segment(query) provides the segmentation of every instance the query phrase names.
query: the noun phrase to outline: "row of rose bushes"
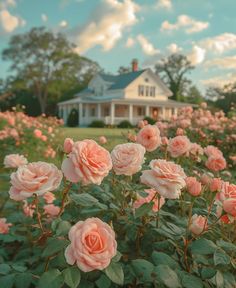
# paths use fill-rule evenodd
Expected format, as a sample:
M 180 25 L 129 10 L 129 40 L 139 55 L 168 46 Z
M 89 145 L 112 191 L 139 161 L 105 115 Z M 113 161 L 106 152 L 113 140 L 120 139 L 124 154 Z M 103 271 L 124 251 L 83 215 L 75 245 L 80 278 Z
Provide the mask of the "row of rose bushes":
M 232 142 L 232 132 L 236 126 L 235 119 L 226 118 L 221 112 L 213 115 L 204 107 L 193 112 L 191 108 L 184 108 L 178 117 L 169 123 L 161 122 L 151 125 L 141 121 L 136 134 L 127 133 L 128 143 L 117 145 L 110 152 L 92 140 L 74 141 L 69 138 L 65 139 L 63 150 L 58 154 L 63 155 L 60 169 L 53 164 L 42 162 L 30 162 L 22 155 L 7 155 L 4 160 L 6 169 L 14 169 L 10 176 L 10 189 L 2 204 L 0 225 L 1 241 L 0 287 L 90 287 L 192 287 L 236 287 L 235 271 L 236 267 L 236 237 L 235 233 L 236 217 L 236 188 L 232 162 L 234 150 L 221 149 L 221 142 L 217 142 L 216 135 L 227 132 L 231 128 L 231 134 L 222 136 Z M 110 140 L 102 137 L 103 143 Z

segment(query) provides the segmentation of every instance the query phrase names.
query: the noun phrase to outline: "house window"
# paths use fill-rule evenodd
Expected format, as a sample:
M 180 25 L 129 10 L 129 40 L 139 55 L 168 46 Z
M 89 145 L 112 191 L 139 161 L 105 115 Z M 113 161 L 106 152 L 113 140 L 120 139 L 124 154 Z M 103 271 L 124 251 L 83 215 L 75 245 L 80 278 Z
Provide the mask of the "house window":
M 105 107 L 104 110 L 104 114 L 105 118 L 107 116 L 109 116 L 110 112 L 110 111 L 109 107 Z
M 90 111 L 90 115 L 91 117 L 95 117 L 96 115 L 96 111 L 95 107 L 91 107 Z
M 86 110 L 84 106 L 83 108 L 83 113 L 82 114 L 84 118 L 86 115 Z
M 138 95 L 140 96 L 144 96 L 144 86 L 143 85 L 139 85 L 138 88 Z
M 149 94 L 149 88 L 151 87 L 147 86 L 146 87 L 146 95 L 148 98 Z
M 153 87 L 150 87 L 150 95 L 151 97 L 155 97 L 155 86 L 151 86 Z
M 138 106 L 137 111 L 138 116 L 144 116 L 145 114 L 145 107 L 139 107 Z

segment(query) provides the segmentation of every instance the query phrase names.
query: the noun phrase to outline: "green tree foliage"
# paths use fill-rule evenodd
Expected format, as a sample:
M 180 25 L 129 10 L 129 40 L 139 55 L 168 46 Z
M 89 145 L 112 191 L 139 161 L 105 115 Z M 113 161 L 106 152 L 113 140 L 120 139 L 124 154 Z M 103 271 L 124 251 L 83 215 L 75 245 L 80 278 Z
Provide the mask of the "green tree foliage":
M 30 91 L 38 100 L 42 114 L 43 113 L 47 112 L 48 104 L 57 102 L 64 94 L 68 93 L 68 97 L 72 96 L 67 92 L 77 87 L 79 82 L 82 87 L 82 83 L 86 83 L 99 68 L 98 64 L 90 60 L 75 53 L 73 49 L 74 45 L 67 40 L 61 33 L 55 34 L 43 27 L 39 28 L 33 28 L 28 32 L 21 34 L 12 36 L 9 43 L 8 48 L 5 49 L 2 54 L 3 59 L 11 62 L 11 71 L 14 72 L 15 80 L 17 79 L 17 86 L 15 81 L 12 88 L 18 91 L 24 89 Z
M 186 56 L 179 54 L 173 54 L 168 57 L 162 59 L 155 65 L 155 69 L 156 73 L 160 75 L 162 79 L 166 84 L 172 92 L 173 94 L 172 98 L 179 101 L 182 100 L 182 97 L 191 83 L 190 79 L 186 78 L 186 74 L 187 74 L 193 70 L 194 68 L 189 61 Z
M 187 92 L 187 95 L 185 97 L 186 102 L 194 103 L 195 104 L 199 104 L 204 101 L 204 99 L 201 93 L 198 88 L 194 85 L 190 86 Z

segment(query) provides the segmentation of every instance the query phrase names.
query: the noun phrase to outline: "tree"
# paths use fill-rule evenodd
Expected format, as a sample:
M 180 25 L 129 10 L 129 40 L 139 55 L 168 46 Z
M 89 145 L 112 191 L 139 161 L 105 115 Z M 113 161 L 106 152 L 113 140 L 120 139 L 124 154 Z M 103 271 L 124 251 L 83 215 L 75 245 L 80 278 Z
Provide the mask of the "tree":
M 25 89 L 30 90 L 37 99 L 38 99 L 42 113 L 45 113 L 49 102 L 58 101 L 60 97 L 79 82 L 87 81 L 99 68 L 98 64 L 84 57 L 81 57 L 73 51 L 74 45 L 67 40 L 61 33 L 55 34 L 47 30 L 43 27 L 38 28 L 33 28 L 27 33 L 13 36 L 10 40 L 8 48 L 3 51 L 2 56 L 4 60 L 12 61 L 11 69 L 15 75 L 19 89 Z
M 192 103 L 199 104 L 204 101 L 203 97 L 201 93 L 198 88 L 194 85 L 190 86 L 187 92 L 185 99 L 186 101 Z
M 189 85 L 192 81 L 186 78 L 186 74 L 195 68 L 193 67 L 189 61 L 186 56 L 179 54 L 173 54 L 169 56 L 169 57 L 161 59 L 155 66 L 156 73 L 160 75 L 162 79 L 167 85 L 172 92 L 173 94 L 172 98 L 179 101 Z
M 118 74 L 121 74 L 119 75 L 126 73 L 132 72 L 132 71 L 131 67 L 120 66 L 118 70 Z

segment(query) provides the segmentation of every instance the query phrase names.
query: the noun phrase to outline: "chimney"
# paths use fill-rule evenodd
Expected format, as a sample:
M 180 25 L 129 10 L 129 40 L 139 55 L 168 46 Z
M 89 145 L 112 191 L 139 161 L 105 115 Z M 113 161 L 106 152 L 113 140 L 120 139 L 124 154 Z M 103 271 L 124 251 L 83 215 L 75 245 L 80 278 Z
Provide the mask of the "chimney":
M 137 59 L 133 59 L 132 62 L 132 72 L 134 72 L 138 71 L 138 60 Z

